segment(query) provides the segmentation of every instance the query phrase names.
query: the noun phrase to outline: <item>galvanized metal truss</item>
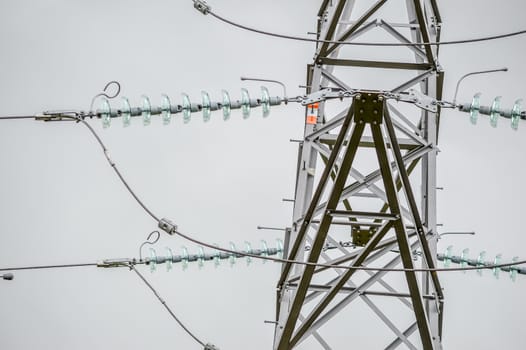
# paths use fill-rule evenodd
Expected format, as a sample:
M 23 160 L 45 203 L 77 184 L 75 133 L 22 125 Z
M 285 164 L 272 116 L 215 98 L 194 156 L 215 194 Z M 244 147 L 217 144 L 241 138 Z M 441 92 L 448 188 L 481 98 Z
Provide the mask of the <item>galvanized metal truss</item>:
M 307 107 L 304 141 L 300 143 L 292 227 L 286 238 L 285 245 L 289 259 L 332 264 L 336 266 L 370 266 L 415 268 L 415 251 L 419 251 L 424 267 L 434 268 L 436 263 L 436 157 L 440 107 L 436 113 L 415 108 L 411 111 L 403 111 L 387 100 L 387 94 L 379 90 L 363 90 L 339 113 L 333 113 L 327 100 Z M 379 339 L 387 350 L 403 345 L 410 349 L 441 349 L 443 301 L 443 293 L 436 273 L 390 273 L 285 264 L 278 285 L 274 349 L 284 350 L 297 347 L 304 341 L 313 339 L 324 349 L 331 349 L 330 340 L 323 334 L 333 323 L 349 332 L 349 342 L 353 339 L 352 329 L 333 319 L 343 314 L 346 320 L 360 319 L 363 315 L 353 311 L 353 305 L 360 302 L 373 312 L 394 335 L 394 339 Z M 439 41 L 441 20 L 435 0 L 379 0 L 366 10 L 358 13 L 355 0 L 324 0 L 318 14 L 318 38 L 330 41 L 349 42 L 372 30 L 382 30 L 395 41 L 405 43 Z M 430 45 L 408 46 L 410 61 L 402 61 L 389 58 L 390 50 L 385 50 L 385 61 L 354 59 L 361 49 L 350 49 L 339 43 L 319 42 L 313 62 L 307 69 L 307 94 L 329 88 L 351 90 L 347 70 L 368 68 L 370 73 L 377 75 L 386 70 L 406 71 L 410 77 L 395 78 L 391 92 L 402 92 L 416 86 L 424 95 L 441 100 L 443 73 L 438 63 L 438 47 Z M 405 5 L 408 21 L 394 23 L 381 12 L 385 6 L 394 2 Z M 383 298 L 381 302 L 404 308 L 410 317 L 389 314 L 387 308 L 378 306 L 376 298 Z M 355 246 L 353 250 L 338 244 L 339 240 L 351 235 Z M 324 250 L 325 244 L 337 244 L 339 248 L 329 251 Z M 360 321 L 361 331 L 372 329 Z M 377 337 L 370 337 L 371 344 L 379 343 Z M 373 160 L 376 165 L 372 171 L 370 164 Z

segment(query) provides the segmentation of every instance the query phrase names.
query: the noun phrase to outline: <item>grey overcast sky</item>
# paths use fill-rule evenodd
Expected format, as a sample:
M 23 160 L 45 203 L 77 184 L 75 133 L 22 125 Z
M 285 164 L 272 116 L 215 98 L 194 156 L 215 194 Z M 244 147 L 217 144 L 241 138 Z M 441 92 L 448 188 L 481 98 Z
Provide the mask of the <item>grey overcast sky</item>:
M 120 80 L 123 94 L 136 106 L 144 93 L 157 105 L 163 92 L 179 103 L 183 91 L 196 101 L 204 89 L 217 101 L 223 88 L 238 98 L 241 86 L 258 95 L 260 84 L 239 82 L 240 75 L 280 79 L 289 86 L 289 95 L 298 95 L 314 50 L 314 45 L 264 37 L 238 30 L 196 12 L 190 0 L 117 1 L 5 0 L 0 2 L 0 115 L 35 113 L 51 109 L 87 109 L 92 97 L 110 80 Z M 299 106 L 274 107 L 269 118 L 263 120 L 258 109 L 245 121 L 237 110 L 227 123 L 216 112 L 206 125 L 197 117 L 184 126 L 179 115 L 169 127 L 156 120 L 146 128 L 136 119 L 131 127 L 123 129 L 118 121 L 105 131 L 97 120 L 91 122 L 107 144 L 113 158 L 140 196 L 158 215 L 174 219 L 182 230 L 204 240 L 226 246 L 231 240 L 241 247 L 246 240 L 257 246 L 262 238 L 273 245 L 280 232 L 255 230 L 257 225 L 285 227 L 291 223 L 291 205 L 280 200 L 293 195 L 297 147 L 288 140 L 303 137 L 303 111 Z M 33 121 L 3 121 L 0 126 L 0 267 L 97 261 L 105 258 L 138 256 L 138 246 L 156 225 L 130 197 L 106 163 L 92 136 L 81 126 L 70 123 L 41 123 Z M 16 272 L 15 281 L 0 281 L 0 349 L 138 349 L 153 348 L 198 349 L 195 343 L 181 330 L 133 273 L 122 270 L 70 269 Z M 445 236 L 438 244 L 441 251 L 452 243 L 456 254 L 468 246 L 474 258 L 484 248 L 490 258 L 501 252 L 505 260 L 517 255 L 525 259 L 524 202 L 526 195 L 526 124 L 513 131 L 503 120 L 495 130 L 483 116 L 476 127 L 470 124 L 467 115 L 449 110 L 443 114 L 440 136 L 439 180 L 438 216 L 442 232 L 476 230 L 476 237 Z M 239 261 L 232 269 L 225 262 L 217 269 L 208 263 L 201 271 L 194 264 L 184 271 L 177 265 L 168 274 L 162 265 L 153 275 L 141 268 L 179 317 L 200 337 L 224 349 L 269 349 L 272 343 L 273 327 L 262 322 L 274 318 L 278 264 Z M 514 284 L 504 273 L 498 281 L 487 272 L 481 277 L 473 273 L 441 273 L 446 295 L 444 346 L 448 349 L 524 349 L 525 298 L 526 278 L 520 275 Z M 469 101 L 475 92 L 482 92 L 485 105 L 500 94 L 506 107 L 517 98 L 526 98 L 524 57 L 526 36 L 487 43 L 444 47 L 439 60 L 446 71 L 445 96 L 451 98 L 457 78 L 469 71 L 508 66 L 510 73 L 474 78 L 463 84 L 458 100 Z M 525 1 L 445 0 L 439 2 L 443 18 L 443 40 L 472 37 L 524 29 Z M 265 1 L 209 0 L 216 12 L 242 23 L 278 32 L 302 35 L 315 29 L 315 17 L 320 1 L 308 0 Z M 347 337 L 345 325 L 334 339 L 335 348 L 364 347 L 359 338 Z M 162 251 L 166 245 L 178 252 L 183 244 L 193 253 L 198 249 L 179 238 L 162 236 L 157 249 Z M 281 90 L 269 85 L 274 96 Z M 362 330 L 371 337 L 375 330 Z

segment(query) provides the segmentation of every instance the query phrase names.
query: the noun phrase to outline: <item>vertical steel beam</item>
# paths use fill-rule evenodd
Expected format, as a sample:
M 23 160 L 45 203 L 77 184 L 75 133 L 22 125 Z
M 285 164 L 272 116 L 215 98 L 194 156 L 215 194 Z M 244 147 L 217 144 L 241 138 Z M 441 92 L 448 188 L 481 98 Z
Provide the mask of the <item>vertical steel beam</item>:
M 394 182 L 390 173 L 390 168 L 383 137 L 380 126 L 373 124 L 371 127 L 374 141 L 375 139 L 378 160 L 381 165 L 382 175 L 387 196 L 388 196 L 391 213 L 399 215 L 400 211 L 397 192 L 394 186 Z M 415 272 L 407 271 L 405 273 L 419 330 L 424 349 L 434 349 L 431 332 L 425 311 L 423 301 Z M 398 242 L 403 266 L 407 269 L 414 269 L 413 258 L 406 232 L 402 220 L 394 221 L 394 226 Z
M 436 263 L 436 153 L 439 113 L 421 112 L 418 121 L 393 108 L 380 110 L 381 118 L 362 119 L 356 113 L 356 101 L 341 113 L 331 115 L 322 100 L 316 124 L 306 123 L 304 140 L 300 147 L 293 219 L 288 245 L 289 249 L 288 258 L 316 263 L 322 258 L 337 265 L 333 268 L 319 268 L 294 264 L 285 264 L 277 288 L 277 323 L 273 349 L 292 349 L 311 335 L 325 348 L 329 347 L 330 339 L 323 339 L 323 326 L 338 313 L 346 311 L 350 304 L 375 283 L 379 282 L 387 290 L 395 290 L 381 279 L 387 272 L 368 272 L 370 276 L 364 283 L 355 283 L 357 277 L 352 270 L 342 270 L 343 263 L 352 266 L 369 265 L 377 257 L 392 254 L 393 243 L 400 253 L 385 266 L 392 267 L 401 263 L 404 268 L 414 269 L 413 250 L 422 247 L 425 267 L 434 267 Z M 317 47 L 313 64 L 308 66 L 307 93 L 318 91 L 323 87 L 332 85 L 345 90 L 360 88 L 339 75 L 344 71 L 354 70 L 360 67 L 414 71 L 414 75 L 402 81 L 394 81 L 395 92 L 401 92 L 415 86 L 430 97 L 441 98 L 443 76 L 438 60 L 438 48 L 428 45 L 407 47 L 414 56 L 414 62 L 402 62 L 388 58 L 390 51 L 386 50 L 386 59 L 382 61 L 351 57 L 357 50 L 341 50 L 343 44 L 322 42 Z M 322 0 L 318 18 L 318 39 L 351 42 L 367 31 L 384 30 L 389 39 L 405 43 L 438 41 L 440 32 L 440 17 L 436 0 L 405 0 L 411 35 L 407 36 L 393 26 L 388 18 L 382 18 L 379 11 L 389 0 L 375 0 L 366 11 L 358 13 L 354 6 L 355 0 Z M 416 330 L 424 349 L 441 349 L 442 291 L 437 274 L 404 272 L 409 297 L 405 303 L 413 312 L 415 323 L 409 327 L 396 318 L 390 318 L 375 306 L 370 307 L 397 336 L 393 342 L 385 341 L 390 349 L 404 343 L 411 348 L 419 346 L 406 340 Z M 379 212 L 398 215 L 398 219 L 378 229 L 360 251 L 333 251 L 328 255 L 322 255 L 326 242 L 337 242 L 342 229 L 334 230 L 330 210 L 360 210 L 362 201 L 377 202 L 381 208 Z M 355 168 L 355 155 L 363 146 L 375 150 L 379 165 L 378 170 L 368 171 L 361 175 L 359 163 Z M 417 163 L 421 165 L 420 185 L 422 198 L 418 202 L 412 189 L 410 172 Z M 370 126 L 372 136 L 363 136 L 365 124 Z M 306 241 L 313 242 L 310 251 L 306 255 L 304 247 Z M 345 291 L 346 285 L 360 285 L 353 292 Z M 350 228 L 364 219 L 347 221 Z M 369 223 L 382 224 L 373 220 L 379 216 L 371 214 Z M 316 167 L 325 164 L 322 174 L 316 172 Z M 411 140 L 410 147 L 400 147 L 405 145 L 403 138 Z M 341 300 L 336 298 L 340 292 L 348 294 Z M 416 232 L 407 232 L 408 225 L 413 225 Z M 399 192 L 404 194 L 404 204 L 399 200 Z M 337 278 L 331 278 L 331 269 L 338 274 Z M 325 286 L 326 291 L 314 288 L 320 285 Z M 400 300 L 392 294 L 391 300 Z M 324 162 L 316 162 L 320 156 Z M 311 283 L 316 275 L 316 284 Z
M 349 139 L 347 148 L 344 154 L 342 163 L 338 171 L 338 175 L 331 190 L 326 206 L 324 214 L 317 231 L 316 238 L 309 254 L 307 261 L 314 263 L 317 262 L 324 244 L 327 233 L 332 222 L 332 217 L 328 211 L 335 209 L 339 201 L 341 192 L 344 186 L 360 141 L 364 127 L 364 123 L 357 123 L 354 127 Z M 302 277 L 297 289 L 284 326 L 280 341 L 278 345 L 278 349 L 283 350 L 291 348 L 289 344 L 292 335 L 306 295 L 310 284 L 315 267 L 311 265 L 304 268 Z M 327 166 L 325 171 L 329 170 L 328 175 L 332 170 L 332 166 Z M 349 112 L 349 116 L 353 116 L 352 109 Z M 328 181 L 328 176 L 324 179 L 324 183 Z M 303 227 L 309 223 L 304 221 Z M 341 130 L 340 136 L 345 136 Z M 337 154 L 334 150 L 331 156 Z M 314 206 L 311 210 L 314 211 Z

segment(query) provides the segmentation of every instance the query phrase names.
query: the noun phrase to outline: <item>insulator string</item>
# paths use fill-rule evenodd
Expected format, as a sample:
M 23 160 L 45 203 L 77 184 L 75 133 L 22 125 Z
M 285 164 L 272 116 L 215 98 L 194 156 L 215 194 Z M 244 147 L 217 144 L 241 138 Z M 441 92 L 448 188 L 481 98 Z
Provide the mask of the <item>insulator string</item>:
M 501 262 L 502 260 L 502 254 L 497 254 L 493 260 L 486 260 L 487 252 L 482 250 L 475 259 L 469 258 L 469 249 L 464 249 L 460 255 L 452 255 L 453 246 L 448 246 L 446 250 L 443 254 L 437 254 L 437 259 L 444 262 L 444 267 L 448 268 L 451 263 L 459 264 L 462 267 L 473 266 L 476 271 L 482 276 L 482 267 L 491 267 L 493 271 L 493 276 L 498 279 L 501 271 L 509 272 L 510 277 L 514 282 L 517 274 L 522 274 L 526 275 L 526 268 L 514 265 L 502 266 Z M 511 264 L 517 262 L 519 258 L 516 256 L 511 259 Z

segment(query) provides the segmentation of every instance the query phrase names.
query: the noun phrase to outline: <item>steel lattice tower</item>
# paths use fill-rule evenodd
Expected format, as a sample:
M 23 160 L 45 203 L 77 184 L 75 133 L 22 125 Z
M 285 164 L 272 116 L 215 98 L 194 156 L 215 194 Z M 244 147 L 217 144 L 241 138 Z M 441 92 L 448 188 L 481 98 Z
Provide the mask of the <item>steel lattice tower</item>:
M 313 62 L 307 69 L 307 92 L 310 96 L 326 88 L 349 90 L 362 88 L 353 85 L 352 70 L 369 69 L 368 74 L 382 74 L 386 72 L 400 72 L 392 86 L 385 90 L 362 90 L 350 100 L 341 102 L 338 114 L 323 98 L 307 107 L 304 138 L 300 145 L 292 226 L 285 242 L 288 259 L 345 266 L 368 266 L 415 269 L 416 253 L 422 257 L 422 267 L 434 268 L 436 264 L 436 156 L 440 108 L 401 110 L 395 101 L 387 100 L 388 92 L 401 93 L 411 88 L 439 101 L 442 97 L 443 72 L 438 62 L 438 47 L 430 45 L 405 46 L 411 59 L 404 61 L 390 55 L 391 49 L 383 48 L 383 60 L 363 60 L 361 46 L 348 46 L 337 43 L 319 42 Z M 325 349 L 331 349 L 330 341 L 322 332 L 334 322 L 340 330 L 347 328 L 333 319 L 344 312 L 348 318 L 360 318 L 360 314 L 353 311 L 353 305 L 361 301 L 394 333 L 394 339 L 385 339 L 382 345 L 391 350 L 403 344 L 407 348 L 441 349 L 443 293 L 436 273 L 409 272 L 361 271 L 289 264 L 284 266 L 278 283 L 276 325 L 274 348 L 282 350 L 294 348 L 311 336 Z M 378 0 L 365 10 L 359 10 L 355 0 L 324 0 L 318 14 L 318 39 L 350 43 L 370 31 L 382 31 L 398 43 L 425 43 L 439 41 L 441 21 L 435 0 Z M 395 23 L 382 17 L 382 9 L 394 2 L 407 9 L 407 23 Z M 379 307 L 375 298 L 405 309 L 409 316 L 404 318 L 390 316 L 383 307 Z M 361 170 L 363 159 L 376 164 L 374 169 Z M 352 238 L 353 249 L 342 243 L 343 237 Z M 339 249 L 326 250 L 328 244 Z

